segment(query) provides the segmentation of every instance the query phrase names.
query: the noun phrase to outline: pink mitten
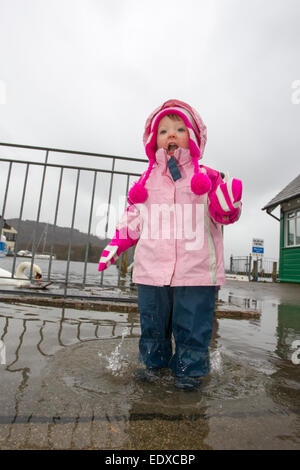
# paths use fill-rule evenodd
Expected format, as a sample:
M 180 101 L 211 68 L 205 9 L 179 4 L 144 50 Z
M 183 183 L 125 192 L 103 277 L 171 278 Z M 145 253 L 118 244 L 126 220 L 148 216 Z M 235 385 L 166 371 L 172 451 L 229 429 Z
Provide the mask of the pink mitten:
M 242 205 L 241 201 L 242 193 L 242 181 L 234 178 L 225 178 L 225 182 L 220 184 L 215 191 L 213 191 L 208 195 L 209 201 L 209 209 L 212 216 L 214 220 L 220 223 L 225 224 L 230 224 L 234 222 L 239 218 L 241 210 Z
M 98 271 L 102 271 L 106 269 L 117 261 L 121 253 L 122 253 L 138 242 L 130 238 L 128 234 L 122 231 L 122 237 L 120 231 L 117 229 L 115 235 L 109 244 L 105 247 L 103 251 L 99 262 Z

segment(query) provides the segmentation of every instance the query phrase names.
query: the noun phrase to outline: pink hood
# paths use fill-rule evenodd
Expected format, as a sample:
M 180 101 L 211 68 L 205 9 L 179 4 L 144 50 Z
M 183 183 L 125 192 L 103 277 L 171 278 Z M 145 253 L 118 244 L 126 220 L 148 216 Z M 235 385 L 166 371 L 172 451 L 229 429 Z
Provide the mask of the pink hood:
M 192 124 L 198 139 L 199 139 L 199 146 L 200 154 L 199 159 L 203 158 L 204 149 L 206 144 L 207 138 L 207 129 L 200 116 L 196 110 L 186 103 L 179 100 L 174 99 L 170 99 L 154 110 L 150 115 L 146 121 L 144 134 L 143 135 L 143 142 L 145 147 L 148 140 L 150 134 L 152 122 L 156 115 L 164 109 L 174 106 L 179 107 L 189 112 L 193 120 Z
M 209 192 L 211 188 L 211 182 L 209 178 L 206 174 L 199 170 L 199 160 L 202 158 L 207 138 L 206 127 L 198 113 L 190 105 L 178 100 L 173 99 L 165 102 L 151 113 L 146 122 L 143 138 L 146 154 L 149 159 L 149 165 L 147 170 L 142 176 L 140 180 L 129 190 L 128 201 L 133 204 L 140 203 L 144 203 L 148 197 L 148 193 L 145 187 L 147 181 L 151 173 L 156 157 L 157 146 L 156 139 L 158 124 L 162 116 L 168 113 L 169 108 L 171 114 L 178 114 L 184 121 L 187 127 L 189 135 L 189 147 L 192 158 L 194 170 L 194 174 L 191 180 L 191 189 L 194 194 L 198 195 L 202 195 Z

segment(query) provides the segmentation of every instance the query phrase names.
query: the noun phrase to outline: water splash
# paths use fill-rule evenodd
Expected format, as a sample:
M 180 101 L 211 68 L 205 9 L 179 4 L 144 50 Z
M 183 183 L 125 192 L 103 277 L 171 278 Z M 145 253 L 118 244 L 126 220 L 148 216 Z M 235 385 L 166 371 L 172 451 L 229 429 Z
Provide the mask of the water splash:
M 221 373 L 223 368 L 223 364 L 221 352 L 219 350 L 215 350 L 211 355 L 210 361 L 211 363 L 211 370 L 217 373 Z
M 105 359 L 108 363 L 106 367 L 107 370 L 111 371 L 113 375 L 122 375 L 122 369 L 125 363 L 127 364 L 125 360 L 125 356 L 121 355 L 121 352 L 120 352 L 123 342 L 125 338 L 129 333 L 129 328 L 125 328 L 122 332 L 122 335 L 120 343 L 116 346 L 115 350 L 109 355 L 107 356 L 108 355 L 103 356 L 102 353 L 98 352 L 98 356 Z

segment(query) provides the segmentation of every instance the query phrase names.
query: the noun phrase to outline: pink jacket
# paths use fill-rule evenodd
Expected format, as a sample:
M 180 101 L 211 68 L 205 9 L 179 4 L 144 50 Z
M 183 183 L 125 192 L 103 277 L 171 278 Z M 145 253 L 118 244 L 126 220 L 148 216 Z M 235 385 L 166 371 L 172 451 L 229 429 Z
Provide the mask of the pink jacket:
M 223 252 L 222 225 L 215 222 L 209 213 L 207 193 L 203 196 L 196 196 L 191 190 L 191 181 L 194 171 L 189 150 L 178 148 L 174 156 L 182 177 L 174 182 L 167 165 L 169 157 L 164 149 L 159 149 L 156 153 L 156 160 L 146 185 L 148 197 L 144 204 L 130 205 L 119 223 L 117 229 L 123 231 L 127 230 L 131 239 L 138 239 L 135 253 L 133 275 L 133 282 L 143 284 L 161 286 L 165 285 L 178 286 L 221 285 L 225 283 Z M 201 170 L 209 175 L 213 185 L 212 192 L 222 182 L 221 173 L 201 165 Z
M 198 161 L 202 158 L 206 142 L 206 128 L 199 114 L 187 104 L 177 100 L 169 100 L 153 112 L 147 119 L 143 139 L 149 162 L 149 168 L 129 192 L 129 206 L 118 225 L 116 233 L 110 244 L 104 249 L 99 264 L 99 271 L 106 269 L 117 260 L 121 253 L 137 243 L 134 260 L 133 281 L 137 283 L 160 286 L 166 285 L 177 286 L 221 285 L 225 283 L 223 252 L 222 224 L 229 224 L 238 220 L 241 210 L 242 183 L 238 180 L 231 180 L 224 183 L 219 172 L 202 165 L 198 166 Z M 177 148 L 174 155 L 181 177 L 174 182 L 167 164 L 170 157 L 164 149 L 156 150 L 155 123 L 155 119 L 171 107 L 181 111 L 183 120 L 188 112 L 189 149 Z M 198 182 L 208 180 L 209 184 L 205 192 L 194 184 L 195 175 Z M 200 173 L 206 173 L 207 177 L 203 174 L 199 179 Z

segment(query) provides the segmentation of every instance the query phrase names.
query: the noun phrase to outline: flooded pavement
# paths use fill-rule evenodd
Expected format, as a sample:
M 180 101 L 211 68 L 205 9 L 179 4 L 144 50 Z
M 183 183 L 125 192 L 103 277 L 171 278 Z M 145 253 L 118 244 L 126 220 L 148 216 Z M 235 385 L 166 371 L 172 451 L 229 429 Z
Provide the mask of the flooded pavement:
M 294 347 L 296 341 L 300 341 L 300 286 L 229 281 L 219 294 L 221 300 L 237 305 L 260 309 L 260 319 L 243 319 L 215 318 L 211 349 L 211 372 L 203 381 L 200 391 L 185 392 L 174 389 L 174 377 L 166 370 L 157 384 L 139 383 L 135 378 L 135 372 L 140 365 L 138 360 L 139 318 L 137 313 L 103 312 L 20 304 L 16 305 L 0 303 L 0 444 L 0 449 L 173 449 L 184 450 L 207 449 L 300 449 L 300 443 L 300 355 Z

